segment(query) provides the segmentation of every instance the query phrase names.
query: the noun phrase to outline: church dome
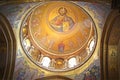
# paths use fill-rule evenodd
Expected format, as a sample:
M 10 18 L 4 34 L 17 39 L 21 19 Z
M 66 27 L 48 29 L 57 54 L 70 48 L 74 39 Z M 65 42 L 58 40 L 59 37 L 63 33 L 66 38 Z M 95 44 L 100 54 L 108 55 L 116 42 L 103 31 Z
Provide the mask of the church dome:
M 38 66 L 51 71 L 65 71 L 73 69 L 79 67 L 85 63 L 92 55 L 94 51 L 97 39 L 96 27 L 90 15 L 81 7 L 76 4 L 71 2 L 58 1 L 54 1 L 52 2 L 46 2 L 43 4 L 38 5 L 31 9 L 25 17 L 23 22 L 22 23 L 21 30 L 20 32 L 22 45 L 25 52 L 29 59 L 33 61 Z

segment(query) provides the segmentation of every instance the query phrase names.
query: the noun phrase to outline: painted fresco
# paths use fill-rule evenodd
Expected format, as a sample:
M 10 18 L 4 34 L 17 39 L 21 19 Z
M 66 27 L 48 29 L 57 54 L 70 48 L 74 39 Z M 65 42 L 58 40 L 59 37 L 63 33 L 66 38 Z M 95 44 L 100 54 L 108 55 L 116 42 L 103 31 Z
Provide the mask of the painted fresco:
M 96 20 L 97 25 L 101 28 L 103 28 L 106 20 L 107 16 L 109 13 L 111 9 L 110 8 L 110 4 L 101 4 L 93 3 L 91 7 L 91 3 L 78 2 L 78 4 L 79 4 L 86 9 L 91 13 L 93 14 L 93 18 L 97 19 Z
M 21 47 L 20 38 L 19 30 L 20 30 L 21 25 L 22 21 L 26 14 L 27 13 L 34 7 L 39 4 L 42 4 L 37 2 L 35 3 L 27 3 L 16 5 L 8 5 L 0 6 L 0 13 L 4 14 L 6 16 L 13 28 L 17 42 L 17 48 L 16 61 L 14 73 L 14 80 L 33 80 L 39 78 L 41 78 L 45 76 L 50 75 L 44 70 L 40 68 L 33 67 L 32 68 L 33 64 L 31 64 L 31 60 L 29 60 L 24 56 L 26 56 L 25 53 Z M 84 9 L 85 9 L 88 14 L 89 12 L 89 14 L 92 18 L 95 23 L 97 30 L 99 30 L 98 34 L 101 35 L 103 27 L 107 17 L 110 12 L 110 5 L 104 4 L 91 3 L 83 2 L 75 1 L 77 2 L 72 2 L 78 5 Z M 84 71 L 80 71 L 72 72 L 72 74 L 65 74 L 65 76 L 75 80 L 100 80 L 100 69 L 99 50 L 98 50 L 96 54 L 97 58 L 93 59 L 93 61 L 87 67 Z M 55 23 L 56 19 L 59 18 L 60 13 L 53 18 L 49 20 L 49 22 L 51 26 L 52 29 L 59 32 L 66 32 L 70 31 L 75 23 L 74 19 L 67 15 L 67 19 L 70 18 L 67 23 L 68 25 L 66 26 L 71 28 L 61 29 L 56 29 L 56 24 L 59 25 L 57 24 L 59 23 Z M 60 47 L 59 51 L 62 52 L 63 50 L 64 49 Z M 86 26 L 88 21 L 88 20 L 86 20 L 85 23 Z M 52 43 L 51 44 L 55 41 L 54 40 L 50 42 Z M 98 36 L 100 40 L 101 36 Z M 61 22 L 61 24 L 59 24 L 60 26 L 62 23 L 64 22 Z M 71 41 L 71 45 L 72 47 L 72 43 Z M 62 42 L 61 45 L 63 45 Z M 35 23 L 37 22 L 36 20 Z M 33 26 L 35 26 L 34 24 Z M 99 44 L 100 41 L 98 43 Z M 62 72 L 61 74 L 63 74 Z
M 52 71 L 65 71 L 72 68 L 72 69 L 85 63 L 86 60 L 91 56 L 96 44 L 97 38 L 96 32 L 95 25 L 88 13 L 78 6 L 72 3 L 68 2 L 48 2 L 37 6 L 28 13 L 22 23 L 22 25 L 20 31 L 22 45 L 25 51 L 29 58 L 41 67 L 48 69 Z M 46 59 L 49 62 L 45 62 Z M 48 10 L 53 9 L 50 11 Z
M 76 74 L 74 78 L 74 80 L 100 80 L 100 67 L 98 66 L 101 66 L 97 64 L 99 64 L 99 60 L 96 60 L 94 63 L 89 66 L 89 68 L 88 68 L 83 72 L 80 74 Z
M 38 70 L 33 68 L 29 66 L 28 62 L 24 59 L 20 51 L 21 50 L 18 50 L 16 62 L 17 62 L 15 65 L 16 69 L 15 67 L 14 76 L 14 80 L 33 80 L 44 77 L 44 75 L 45 75 L 43 71 L 38 71 Z

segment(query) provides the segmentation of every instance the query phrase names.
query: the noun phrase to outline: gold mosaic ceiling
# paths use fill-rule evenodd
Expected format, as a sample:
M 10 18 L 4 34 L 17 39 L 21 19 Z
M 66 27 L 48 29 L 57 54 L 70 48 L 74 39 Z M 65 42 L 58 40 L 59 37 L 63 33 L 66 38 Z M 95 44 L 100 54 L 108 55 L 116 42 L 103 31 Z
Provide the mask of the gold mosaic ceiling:
M 95 47 L 97 37 L 94 23 L 88 13 L 79 6 L 71 2 L 58 1 L 54 1 L 52 2 L 46 2 L 42 4 L 37 5 L 35 8 L 30 11 L 23 22 L 21 30 L 21 41 L 24 49 L 29 58 L 34 62 L 41 67 L 54 71 L 62 71 L 67 70 L 67 67 L 70 67 L 71 70 L 72 69 L 75 65 L 76 67 L 82 65 L 85 61 L 89 59 L 89 58 L 92 54 Z M 45 61 L 46 60 L 49 62 L 45 64 L 42 62 Z M 74 65 L 71 63 L 69 62 L 73 62 L 75 64 Z M 71 64 L 72 66 L 72 68 L 71 68 Z

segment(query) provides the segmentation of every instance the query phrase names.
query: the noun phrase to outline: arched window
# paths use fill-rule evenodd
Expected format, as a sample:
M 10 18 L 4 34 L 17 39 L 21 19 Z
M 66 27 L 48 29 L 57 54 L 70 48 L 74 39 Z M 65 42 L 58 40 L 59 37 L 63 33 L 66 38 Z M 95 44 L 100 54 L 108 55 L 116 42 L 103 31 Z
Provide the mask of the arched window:
M 95 40 L 94 39 L 92 40 L 91 41 L 89 45 L 89 51 L 92 51 L 95 44 Z
M 51 60 L 50 59 L 49 57 L 43 57 L 42 61 L 41 62 L 42 65 L 46 67 L 49 67 L 50 65 Z
M 29 39 L 24 39 L 23 44 L 26 50 L 28 50 L 30 48 L 31 44 Z
M 76 57 L 75 59 L 74 57 L 68 60 L 68 67 L 70 68 L 75 66 L 76 65 L 77 65 Z

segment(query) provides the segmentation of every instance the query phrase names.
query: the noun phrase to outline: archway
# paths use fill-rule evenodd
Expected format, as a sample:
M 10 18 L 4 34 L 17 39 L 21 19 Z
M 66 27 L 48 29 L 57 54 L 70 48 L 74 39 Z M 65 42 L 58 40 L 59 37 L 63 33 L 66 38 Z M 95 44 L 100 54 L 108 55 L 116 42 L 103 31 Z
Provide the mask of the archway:
M 16 56 L 16 42 L 14 34 L 12 30 L 12 26 L 11 28 L 10 24 L 6 18 L 1 14 L 0 15 L 0 62 L 1 60 L 0 67 L 0 80 L 12 80 L 14 69 L 15 60 Z
M 113 10 L 109 16 L 108 17 L 107 21 L 106 21 L 102 36 L 101 43 L 101 63 L 102 67 L 101 70 L 102 80 L 118 80 L 120 79 L 119 72 L 120 69 L 118 68 L 120 68 L 119 63 L 120 63 L 119 59 L 120 55 L 118 51 L 119 51 L 120 47 L 119 49 L 118 45 L 120 38 L 120 28 L 119 24 L 120 26 L 119 20 L 120 22 L 120 12 L 119 14 L 118 10 Z

